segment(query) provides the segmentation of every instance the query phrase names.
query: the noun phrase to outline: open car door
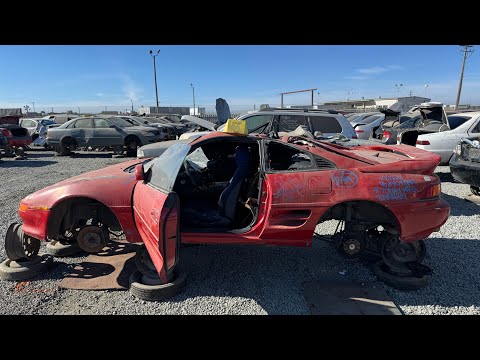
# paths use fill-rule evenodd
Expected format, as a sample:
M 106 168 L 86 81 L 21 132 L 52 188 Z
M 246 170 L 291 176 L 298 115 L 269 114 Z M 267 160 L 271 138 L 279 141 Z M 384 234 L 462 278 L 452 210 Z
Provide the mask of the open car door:
M 179 218 L 179 197 L 172 191 L 178 172 L 191 147 L 186 144 L 175 144 L 168 149 L 159 157 L 154 159 L 143 166 L 144 180 L 137 183 L 133 195 L 133 208 L 135 223 L 160 278 L 166 283 L 171 278 L 172 272 L 178 260 L 180 243 Z

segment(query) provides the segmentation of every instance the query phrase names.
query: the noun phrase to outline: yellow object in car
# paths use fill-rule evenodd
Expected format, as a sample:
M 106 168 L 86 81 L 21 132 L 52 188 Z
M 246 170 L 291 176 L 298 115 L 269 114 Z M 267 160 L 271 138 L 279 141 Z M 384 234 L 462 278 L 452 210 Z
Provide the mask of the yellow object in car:
M 224 128 L 222 131 L 228 133 L 232 133 L 244 135 L 248 135 L 248 131 L 247 122 L 244 120 L 232 119 L 228 119 Z

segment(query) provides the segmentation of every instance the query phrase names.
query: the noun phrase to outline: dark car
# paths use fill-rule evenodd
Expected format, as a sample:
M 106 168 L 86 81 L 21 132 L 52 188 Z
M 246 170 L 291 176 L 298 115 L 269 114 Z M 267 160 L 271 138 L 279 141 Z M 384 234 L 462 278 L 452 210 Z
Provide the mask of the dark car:
M 470 185 L 471 192 L 475 195 L 480 196 L 480 139 L 472 141 L 468 139 L 461 139 L 461 143 L 457 145 L 453 151 L 454 153 L 449 162 L 451 173 L 455 180 Z
M 424 133 L 437 132 L 443 130 L 449 130 L 447 117 L 442 103 L 433 102 L 423 103 L 414 107 L 402 116 L 393 114 L 396 112 L 390 112 L 391 117 L 386 117 L 385 121 L 376 129 L 373 129 L 371 138 L 378 140 L 385 144 L 403 144 L 415 146 L 418 135 Z
M 0 124 L 0 132 L 6 137 L 7 141 L 7 145 L 4 151 L 6 155 L 13 155 L 16 151 L 16 149 L 22 148 L 26 147 L 32 143 L 32 138 L 29 134 L 27 129 L 15 124 Z
M 76 148 L 81 147 L 101 148 L 104 147 L 112 148 L 116 154 L 123 153 L 123 148 L 126 147 L 128 155 L 136 156 L 137 147 L 163 140 L 164 136 L 159 129 L 145 126 L 134 126 L 129 122 L 121 118 L 115 117 L 110 118 L 94 117 L 85 117 L 71 120 L 58 127 L 48 129 L 47 136 L 47 145 L 54 147 L 55 151 L 62 155 L 66 155 Z

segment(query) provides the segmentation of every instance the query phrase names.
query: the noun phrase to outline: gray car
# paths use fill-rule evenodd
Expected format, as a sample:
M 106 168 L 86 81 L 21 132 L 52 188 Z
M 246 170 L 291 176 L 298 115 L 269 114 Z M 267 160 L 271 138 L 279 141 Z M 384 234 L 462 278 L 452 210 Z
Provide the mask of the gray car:
M 68 154 L 73 150 L 79 147 L 91 147 L 93 148 L 106 147 L 112 148 L 116 154 L 122 153 L 125 146 L 127 150 L 127 155 L 132 156 L 136 156 L 137 147 L 160 141 L 164 138 L 159 129 L 143 126 L 135 126 L 123 119 L 116 117 L 109 118 L 95 117 L 85 117 L 71 120 L 60 126 L 55 128 L 48 129 L 47 136 L 47 144 L 53 147 L 57 153 L 64 155 Z
M 351 123 L 355 130 L 357 135 L 357 138 L 360 139 L 368 140 L 370 137 L 374 128 L 378 127 L 385 118 L 385 114 L 377 113 L 379 114 L 372 115 L 364 118 L 358 121 L 352 121 Z

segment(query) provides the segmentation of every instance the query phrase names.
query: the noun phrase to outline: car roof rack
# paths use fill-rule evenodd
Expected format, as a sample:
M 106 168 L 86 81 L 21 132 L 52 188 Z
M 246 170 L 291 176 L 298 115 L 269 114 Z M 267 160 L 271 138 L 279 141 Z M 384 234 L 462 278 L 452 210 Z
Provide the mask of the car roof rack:
M 337 111 L 329 109 L 313 109 L 307 108 L 309 109 L 297 108 L 264 108 L 259 110 L 259 112 L 270 111 L 283 111 L 302 112 L 320 112 L 334 114 L 339 114 Z

